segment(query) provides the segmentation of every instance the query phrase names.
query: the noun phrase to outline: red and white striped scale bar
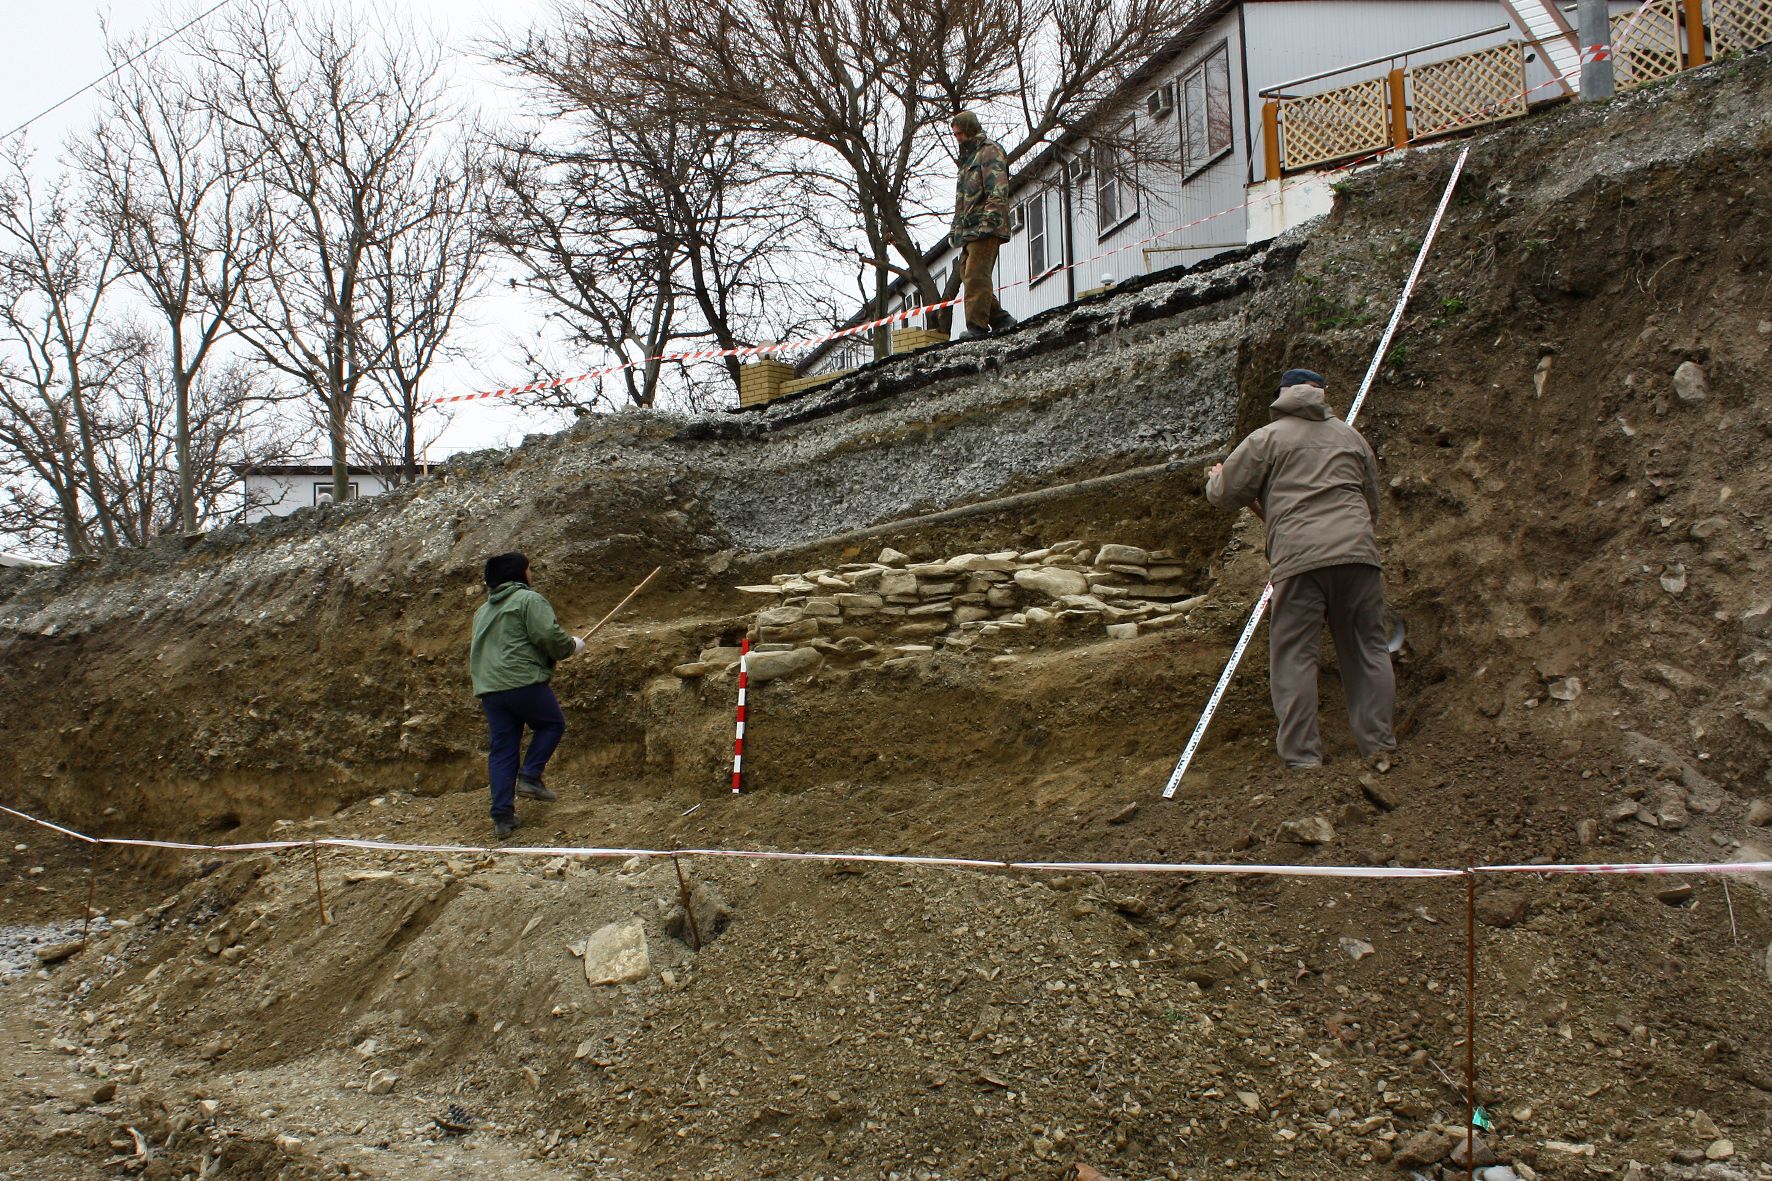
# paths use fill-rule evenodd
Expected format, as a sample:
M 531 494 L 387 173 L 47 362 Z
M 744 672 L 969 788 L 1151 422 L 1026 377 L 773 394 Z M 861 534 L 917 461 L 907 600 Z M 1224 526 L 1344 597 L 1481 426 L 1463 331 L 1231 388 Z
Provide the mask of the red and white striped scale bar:
M 748 654 L 751 640 L 747 636 L 742 640 L 737 686 L 737 714 L 731 789 L 732 794 L 741 794 L 742 757 L 746 720 L 746 709 L 748 674 Z

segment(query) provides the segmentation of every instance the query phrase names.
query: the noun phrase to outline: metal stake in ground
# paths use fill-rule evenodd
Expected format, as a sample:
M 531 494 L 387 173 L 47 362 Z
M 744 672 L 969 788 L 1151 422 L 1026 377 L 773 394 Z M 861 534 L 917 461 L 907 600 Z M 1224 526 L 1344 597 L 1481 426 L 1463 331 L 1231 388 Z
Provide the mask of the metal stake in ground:
M 742 755 L 746 722 L 746 704 L 748 677 L 748 654 L 751 640 L 747 636 L 742 639 L 738 678 L 736 731 L 731 786 L 731 793 L 741 794 Z
M 1475 1160 L 1476 1156 L 1474 1143 L 1476 1110 L 1475 1080 L 1476 1075 L 1474 1040 L 1476 1004 L 1475 995 L 1476 972 L 1475 909 L 1475 871 L 1466 868 L 1467 892 L 1466 922 L 1467 952 L 1466 1013 L 1467 1020 L 1466 1052 L 1466 1117 L 1465 1126 L 1467 1169 L 1467 1181 L 1474 1181 Z
M 88 891 L 83 918 L 81 941 L 82 948 L 87 944 L 91 919 L 94 913 L 96 880 L 96 868 L 99 846 L 96 842 L 89 846 L 89 856 L 87 868 Z
M 1436 237 L 1471 150 L 1466 146 L 1459 154 L 1415 261 L 1345 420 L 1349 426 L 1353 425 L 1375 380 Z M 1207 729 L 1268 606 L 1273 593 L 1273 585 L 1269 583 L 1251 613 L 1243 631 L 1187 744 L 1162 793 L 1164 799 L 1172 798 L 1196 753 Z

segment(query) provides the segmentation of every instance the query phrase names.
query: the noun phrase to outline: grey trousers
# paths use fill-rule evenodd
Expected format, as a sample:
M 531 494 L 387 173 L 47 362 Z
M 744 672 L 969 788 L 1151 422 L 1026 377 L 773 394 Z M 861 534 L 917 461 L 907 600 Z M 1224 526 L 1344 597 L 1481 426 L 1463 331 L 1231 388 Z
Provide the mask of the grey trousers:
M 1348 563 L 1306 572 L 1275 583 L 1269 637 L 1270 693 L 1277 721 L 1276 747 L 1281 758 L 1290 765 L 1321 761 L 1322 749 L 1317 716 L 1320 631 L 1326 618 L 1335 644 L 1351 730 L 1362 756 L 1394 748 L 1395 681 L 1385 633 L 1383 576 L 1379 567 Z

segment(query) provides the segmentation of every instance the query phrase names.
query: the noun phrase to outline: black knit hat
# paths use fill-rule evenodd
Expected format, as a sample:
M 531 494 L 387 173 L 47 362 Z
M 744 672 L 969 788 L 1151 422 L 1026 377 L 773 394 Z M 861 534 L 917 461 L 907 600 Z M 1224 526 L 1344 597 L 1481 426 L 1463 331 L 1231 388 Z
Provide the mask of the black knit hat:
M 1319 373 L 1306 369 L 1289 369 L 1282 374 L 1279 385 L 1282 390 L 1293 385 L 1313 384 L 1320 387 L 1326 386 L 1326 381 Z
M 484 571 L 484 579 L 488 587 L 494 588 L 508 582 L 522 582 L 527 586 L 527 573 L 529 561 L 523 553 L 515 551 L 498 554 L 486 560 Z

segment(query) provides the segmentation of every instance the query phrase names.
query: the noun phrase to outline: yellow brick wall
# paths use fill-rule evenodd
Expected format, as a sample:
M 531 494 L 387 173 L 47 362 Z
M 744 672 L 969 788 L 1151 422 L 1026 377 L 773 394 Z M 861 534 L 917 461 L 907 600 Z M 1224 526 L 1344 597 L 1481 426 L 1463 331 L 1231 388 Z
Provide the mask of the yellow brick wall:
M 945 342 L 950 339 L 949 334 L 938 330 L 923 328 L 896 329 L 892 335 L 892 353 L 897 354 L 913 352 Z
M 835 372 L 796 378 L 783 382 L 780 388 L 780 396 L 796 393 L 828 383 L 847 375 L 854 370 L 844 370 Z
M 783 385 L 793 377 L 793 367 L 781 361 L 766 358 L 741 366 L 739 381 L 739 399 L 741 408 L 761 405 L 773 400 L 784 392 Z

